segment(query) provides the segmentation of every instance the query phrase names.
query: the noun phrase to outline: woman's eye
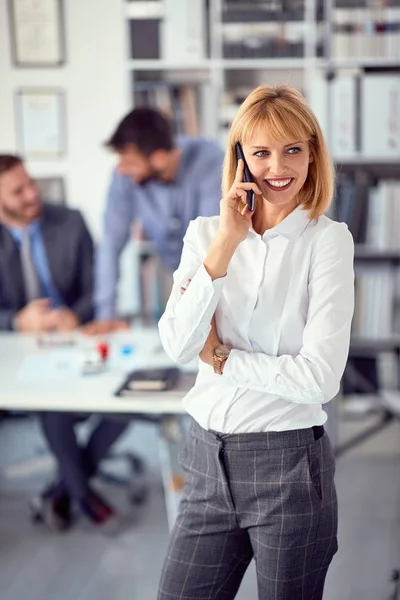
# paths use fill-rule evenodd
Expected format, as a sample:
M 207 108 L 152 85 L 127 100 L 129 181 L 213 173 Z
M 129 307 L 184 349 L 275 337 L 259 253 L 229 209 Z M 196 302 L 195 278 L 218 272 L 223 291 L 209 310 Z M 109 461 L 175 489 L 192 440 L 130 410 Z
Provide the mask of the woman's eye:
M 298 154 L 303 150 L 299 147 L 292 147 L 285 151 L 290 155 L 294 155 Z M 260 158 L 263 158 L 269 155 L 269 151 L 265 150 L 256 151 L 253 155 Z

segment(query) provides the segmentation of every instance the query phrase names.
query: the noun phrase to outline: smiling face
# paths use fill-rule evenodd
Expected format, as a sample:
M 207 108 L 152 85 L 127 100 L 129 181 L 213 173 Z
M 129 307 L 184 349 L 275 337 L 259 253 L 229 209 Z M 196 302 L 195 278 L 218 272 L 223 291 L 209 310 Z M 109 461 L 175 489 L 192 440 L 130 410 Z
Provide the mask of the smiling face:
M 25 226 L 39 217 L 42 211 L 42 205 L 37 185 L 33 181 L 21 162 L 0 176 L 0 214 L 4 222 L 13 226 Z
M 223 169 L 222 185 L 223 195 L 227 194 L 234 183 L 237 169 L 236 145 L 239 141 L 242 146 L 246 161 L 255 181 L 262 190 L 262 199 L 258 198 L 254 218 L 260 213 L 271 215 L 270 223 L 286 217 L 298 204 L 308 212 L 310 219 L 315 219 L 326 212 L 331 202 L 334 191 L 334 169 L 322 131 L 313 112 L 305 99 L 299 91 L 286 85 L 261 85 L 252 91 L 242 104 L 232 122 Z
M 297 206 L 299 193 L 307 178 L 310 160 L 312 160 L 308 140 L 294 140 L 286 139 L 279 141 L 271 137 L 264 130 L 254 133 L 243 145 L 246 161 L 254 180 L 262 191 L 263 198 L 270 204 L 277 207 L 285 207 L 289 212 Z

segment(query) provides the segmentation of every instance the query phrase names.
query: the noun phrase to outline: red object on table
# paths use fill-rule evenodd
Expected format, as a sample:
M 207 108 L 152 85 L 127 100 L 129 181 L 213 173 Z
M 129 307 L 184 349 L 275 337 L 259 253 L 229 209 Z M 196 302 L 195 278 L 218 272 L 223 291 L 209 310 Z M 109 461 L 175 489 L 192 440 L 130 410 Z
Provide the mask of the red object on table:
M 109 355 L 109 347 L 108 343 L 104 342 L 100 342 L 97 346 L 97 349 L 101 358 L 101 359 L 104 363 L 107 359 Z

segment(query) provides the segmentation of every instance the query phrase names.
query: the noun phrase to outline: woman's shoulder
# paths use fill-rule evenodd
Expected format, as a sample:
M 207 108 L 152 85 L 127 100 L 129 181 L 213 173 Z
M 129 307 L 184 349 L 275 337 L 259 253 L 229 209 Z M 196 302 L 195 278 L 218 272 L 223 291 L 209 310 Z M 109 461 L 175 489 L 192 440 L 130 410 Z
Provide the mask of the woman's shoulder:
M 313 237 L 334 239 L 335 238 L 340 239 L 351 238 L 352 240 L 352 235 L 349 230 L 347 224 L 343 222 L 339 222 L 332 219 L 325 215 L 321 215 L 319 218 L 314 220 L 310 222 L 309 230 Z
M 204 217 L 200 216 L 190 222 L 187 230 L 185 238 L 195 238 L 200 241 L 210 242 L 213 238 L 218 230 L 220 217 L 219 216 Z
M 310 226 L 307 228 L 310 237 L 309 242 L 315 250 L 319 250 L 323 248 L 330 248 L 339 254 L 343 253 L 353 255 L 354 249 L 354 242 L 353 237 L 346 223 L 335 221 L 325 215 L 321 215 L 318 219 L 310 222 Z
M 185 246 L 191 248 L 201 256 L 206 255 L 208 251 L 211 242 L 214 238 L 217 232 L 219 225 L 219 216 L 205 217 L 200 216 L 190 222 L 185 235 L 184 240 Z

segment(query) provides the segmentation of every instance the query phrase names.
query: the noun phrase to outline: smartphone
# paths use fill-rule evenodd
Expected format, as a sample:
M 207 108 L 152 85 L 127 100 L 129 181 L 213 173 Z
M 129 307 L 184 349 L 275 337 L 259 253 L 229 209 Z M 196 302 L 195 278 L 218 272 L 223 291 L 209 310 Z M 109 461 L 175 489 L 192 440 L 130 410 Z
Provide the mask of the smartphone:
M 236 144 L 236 156 L 237 160 L 242 159 L 244 163 L 243 182 L 252 183 L 253 179 L 250 171 L 247 165 L 241 145 L 238 141 Z M 253 212 L 255 207 L 255 192 L 252 190 L 248 190 L 246 193 L 246 200 L 249 210 Z

